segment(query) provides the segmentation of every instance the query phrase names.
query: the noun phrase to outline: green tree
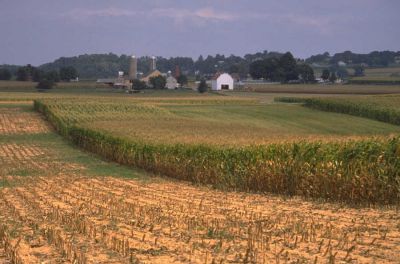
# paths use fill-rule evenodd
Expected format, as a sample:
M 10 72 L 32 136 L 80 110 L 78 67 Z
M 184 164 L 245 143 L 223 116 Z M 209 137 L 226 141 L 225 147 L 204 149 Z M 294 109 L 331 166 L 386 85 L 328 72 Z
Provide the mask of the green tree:
M 282 73 L 283 69 L 279 67 L 279 60 L 275 58 L 269 58 L 264 60 L 264 74 L 263 78 L 267 80 L 276 81 L 280 81 L 282 78 Z
M 52 89 L 53 88 L 55 84 L 54 82 L 50 80 L 44 80 L 46 79 L 39 81 L 36 87 L 39 91 L 43 91 Z
M 307 64 L 303 64 L 298 66 L 298 71 L 300 75 L 301 80 L 305 83 L 311 83 L 315 81 L 315 77 L 313 68 Z
M 31 75 L 32 81 L 37 82 L 39 82 L 43 80 L 44 78 L 45 80 L 45 73 L 41 70 L 38 69 L 34 67 L 32 67 L 30 71 L 31 73 Z
M 337 77 L 335 72 L 332 72 L 329 78 L 329 81 L 333 83 L 337 80 Z
M 18 68 L 18 69 L 16 73 L 16 79 L 19 81 L 28 81 L 28 80 L 30 77 L 30 73 L 29 73 L 27 68 L 25 67 L 22 67 Z
M 235 73 L 239 73 L 240 71 L 240 66 L 237 64 L 232 64 L 234 65 L 230 65 L 229 68 L 228 72 L 231 74 Z
M 177 81 L 180 85 L 182 87 L 187 84 L 188 84 L 188 79 L 186 75 L 181 74 L 181 75 L 178 76 Z
M 347 79 L 349 75 L 349 74 L 346 68 L 340 68 L 337 70 L 337 74 L 338 78 L 343 79 Z
M 151 77 L 149 81 L 153 89 L 165 89 L 166 83 L 166 78 L 160 75 L 161 76 Z
M 260 79 L 266 76 L 266 73 L 265 64 L 264 60 L 257 60 L 250 64 L 249 72 L 252 78 L 255 79 Z
M 208 86 L 205 80 L 203 79 L 202 79 L 199 84 L 198 87 L 198 92 L 200 93 L 204 93 L 208 91 Z
M 321 78 L 324 80 L 328 80 L 330 76 L 330 71 L 328 69 L 324 69 L 322 73 Z
M 50 71 L 44 74 L 44 78 L 50 81 L 56 82 L 55 83 L 60 81 L 60 77 L 58 72 L 56 71 Z
M 359 65 L 358 65 L 354 67 L 354 75 L 357 76 L 364 76 L 365 74 L 365 72 L 364 74 L 365 70 L 363 66 Z
M 10 80 L 12 76 L 11 72 L 7 69 L 0 69 L 0 80 Z
M 287 52 L 281 57 L 279 61 L 279 65 L 283 70 L 283 80 L 281 81 L 287 82 L 293 80 L 298 80 L 299 74 L 297 70 L 297 63 L 295 59 L 291 53 L 289 52 Z
M 134 79 L 132 82 L 132 89 L 135 90 L 143 90 L 147 88 L 147 86 L 145 82 L 138 79 Z
M 66 67 L 62 67 L 60 70 L 59 74 L 60 78 L 62 81 L 66 81 L 68 82 L 72 79 L 74 79 L 78 77 L 77 71 L 74 67 L 70 66 Z

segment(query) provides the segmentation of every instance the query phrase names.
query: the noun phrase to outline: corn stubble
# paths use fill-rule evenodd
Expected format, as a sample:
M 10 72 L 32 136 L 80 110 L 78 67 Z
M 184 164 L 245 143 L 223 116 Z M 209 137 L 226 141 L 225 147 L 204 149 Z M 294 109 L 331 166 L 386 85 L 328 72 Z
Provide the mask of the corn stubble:
M 38 177 L 36 182 L 11 189 L 0 190 L 0 209 L 8 213 L 2 220 L 0 235 L 7 256 L 17 263 L 35 263 L 35 248 L 32 241 L 48 247 L 47 254 L 60 261 L 75 263 L 370 263 L 374 260 L 380 263 L 393 263 L 400 257 L 399 252 L 400 245 L 398 224 L 400 219 L 396 210 L 352 209 L 305 202 L 298 199 L 284 201 L 280 198 L 240 193 L 227 193 L 194 187 L 184 184 L 161 182 L 142 183 L 135 181 L 106 178 L 62 177 Z

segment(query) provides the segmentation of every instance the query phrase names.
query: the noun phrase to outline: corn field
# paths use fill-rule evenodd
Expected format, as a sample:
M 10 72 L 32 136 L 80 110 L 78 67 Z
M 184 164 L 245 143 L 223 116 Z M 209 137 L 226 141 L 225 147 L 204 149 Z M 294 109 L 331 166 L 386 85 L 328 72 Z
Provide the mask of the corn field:
M 380 121 L 396 125 L 400 125 L 400 96 L 390 95 L 392 96 L 383 96 L 346 98 L 329 98 L 319 99 L 315 98 L 313 99 L 299 100 L 304 102 L 306 107 L 324 111 L 343 113 L 363 117 Z
M 77 263 L 81 264 L 122 263 L 191 263 L 195 264 L 232 263 L 397 263 L 400 258 L 400 216 L 397 207 L 387 206 L 360 208 L 351 208 L 339 203 L 321 203 L 317 201 L 306 201 L 302 198 L 243 192 L 227 192 L 168 179 L 157 178 L 131 179 L 88 174 L 84 167 L 76 171 L 76 164 L 57 159 L 59 155 L 83 156 L 81 152 L 71 147 L 74 151 L 66 151 L 43 138 L 37 142 L 30 141 L 38 138 L 36 129 L 0 131 L 0 136 L 15 140 L 0 140 L 0 263 Z M 126 155 L 111 156 L 129 164 L 137 160 L 164 170 L 174 169 L 159 161 L 166 162 L 165 153 L 174 154 L 170 159 L 182 158 L 181 167 L 187 164 L 195 171 L 203 171 L 187 160 L 200 152 L 207 153 L 199 157 L 210 159 L 210 165 L 216 166 L 224 159 L 217 157 L 222 154 L 239 160 L 240 156 L 250 164 L 258 164 L 262 159 L 272 167 L 271 156 L 284 157 L 284 147 L 275 146 L 274 153 L 266 152 L 263 147 L 227 149 L 217 146 L 177 146 L 176 153 L 167 146 L 164 150 L 157 146 L 141 145 L 142 149 L 132 157 L 128 147 L 135 147 L 125 140 L 106 137 L 101 131 L 81 138 L 87 131 L 78 128 L 82 119 L 59 119 L 50 111 L 46 114 L 53 124 L 64 124 L 64 135 L 73 139 L 92 140 L 105 154 L 124 149 L 112 149 L 120 144 L 125 144 Z M 5 112 L 6 120 L 12 115 L 28 123 L 32 118 L 24 116 L 22 111 Z M 44 127 L 46 122 L 39 118 L 34 121 L 36 127 Z M 15 169 L 30 172 L 19 176 L 12 175 Z M 50 106 L 37 103 L 36 107 L 44 111 Z M 215 171 L 231 171 L 235 167 L 228 169 L 216 167 Z M 51 138 L 53 131 L 50 127 L 46 135 Z M 102 116 L 106 116 L 114 107 L 110 107 Z M 97 111 L 89 114 L 94 121 Z M 207 175 L 201 175 L 199 180 L 207 180 Z M 233 172 L 245 176 L 244 172 Z M 87 120 L 83 112 L 81 118 Z M 310 151 L 309 155 L 319 153 Z M 303 160 L 296 156 L 299 163 Z M 174 163 L 178 168 L 178 160 Z
M 396 136 L 392 137 L 342 141 L 338 142 L 314 142 L 302 141 L 291 143 L 279 143 L 264 145 L 230 147 L 201 144 L 181 144 L 155 143 L 148 141 L 122 138 L 106 132 L 81 126 L 79 114 L 65 115 L 70 111 L 57 111 L 64 106 L 62 102 L 42 101 L 35 101 L 35 109 L 43 113 L 59 132 L 81 147 L 116 162 L 144 169 L 148 171 L 191 182 L 210 185 L 222 189 L 272 193 L 293 196 L 297 195 L 309 198 L 344 202 L 352 204 L 398 204 L 400 196 L 400 138 Z M 128 107 L 145 109 L 145 113 L 153 111 L 162 111 L 147 105 L 133 105 Z M 120 108 L 126 106 L 116 105 L 117 110 L 112 116 L 105 111 L 107 117 L 119 118 L 118 112 Z M 94 114 L 83 113 L 85 117 L 92 118 Z M 169 118 L 161 113 L 158 118 Z M 75 108 L 70 103 L 66 107 Z

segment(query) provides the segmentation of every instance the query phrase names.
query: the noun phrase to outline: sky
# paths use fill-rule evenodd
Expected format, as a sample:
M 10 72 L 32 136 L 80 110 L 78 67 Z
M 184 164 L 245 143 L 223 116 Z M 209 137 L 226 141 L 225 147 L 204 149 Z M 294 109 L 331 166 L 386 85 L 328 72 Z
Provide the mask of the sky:
M 188 56 L 196 59 L 200 55 L 233 54 L 242 56 L 246 54 L 265 50 L 283 52 L 290 51 L 297 57 L 303 58 L 327 51 L 332 54 L 348 50 L 360 53 L 366 53 L 376 50 L 400 50 L 400 0 L 212 0 L 37 0 L 0 0 L 0 64 L 35 65 L 53 61 L 61 56 L 65 57 L 97 53 L 134 54 L 138 56 Z

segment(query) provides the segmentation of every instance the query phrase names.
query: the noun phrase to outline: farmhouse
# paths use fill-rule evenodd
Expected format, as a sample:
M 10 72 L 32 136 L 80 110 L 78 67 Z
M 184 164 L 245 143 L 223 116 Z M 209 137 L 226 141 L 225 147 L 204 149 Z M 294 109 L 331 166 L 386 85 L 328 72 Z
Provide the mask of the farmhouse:
M 231 75 L 230 75 L 226 73 L 221 73 L 223 74 L 217 74 L 213 79 L 211 83 L 212 90 L 216 91 L 225 90 L 233 90 L 234 88 L 234 81 Z

